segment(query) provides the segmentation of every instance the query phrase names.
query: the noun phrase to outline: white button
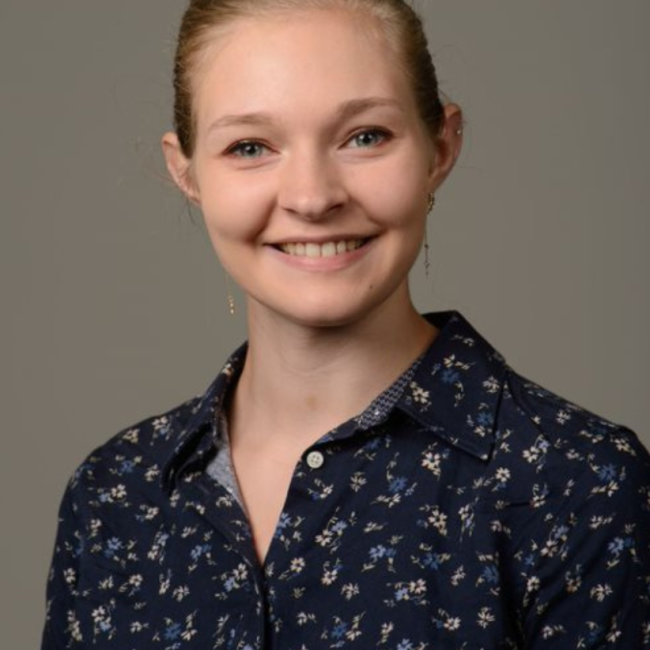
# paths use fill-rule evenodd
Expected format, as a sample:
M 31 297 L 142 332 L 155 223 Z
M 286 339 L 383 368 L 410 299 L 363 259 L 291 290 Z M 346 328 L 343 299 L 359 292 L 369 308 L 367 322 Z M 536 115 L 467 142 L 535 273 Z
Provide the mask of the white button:
M 318 451 L 312 451 L 306 456 L 307 463 L 311 468 L 316 469 L 320 468 L 324 462 L 324 457 L 322 453 Z

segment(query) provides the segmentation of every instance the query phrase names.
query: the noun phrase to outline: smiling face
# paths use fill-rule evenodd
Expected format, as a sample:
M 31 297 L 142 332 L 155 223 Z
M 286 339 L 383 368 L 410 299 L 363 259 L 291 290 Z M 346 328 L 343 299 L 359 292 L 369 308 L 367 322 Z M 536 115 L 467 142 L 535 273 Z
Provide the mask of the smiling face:
M 350 14 L 331 11 L 313 11 L 276 19 L 239 19 L 215 42 L 195 76 L 196 146 L 191 162 L 184 160 L 172 133 L 163 140 L 169 169 L 180 184 L 183 168 L 191 163 L 193 186 L 190 192 L 203 211 L 208 233 L 222 264 L 249 297 L 249 308 L 259 315 L 271 313 L 311 327 L 346 324 L 371 316 L 382 306 L 410 308 L 407 276 L 420 248 L 426 216 L 427 194 L 443 181 L 458 154 L 456 150 L 442 158 L 419 115 L 408 81 L 396 64 L 394 52 L 385 41 L 364 31 Z

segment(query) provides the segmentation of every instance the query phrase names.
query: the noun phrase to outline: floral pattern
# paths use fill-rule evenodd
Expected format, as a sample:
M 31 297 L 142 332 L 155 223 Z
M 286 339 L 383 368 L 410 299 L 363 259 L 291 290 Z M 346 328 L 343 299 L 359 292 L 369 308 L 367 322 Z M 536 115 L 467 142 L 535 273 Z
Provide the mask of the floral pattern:
M 441 331 L 425 354 L 360 416 L 341 424 L 308 448 L 297 463 L 269 551 L 262 565 L 255 554 L 249 524 L 237 492 L 208 472 L 218 454 L 229 453 L 219 423 L 225 398 L 242 369 L 247 344 L 236 351 L 204 394 L 120 432 L 88 455 L 70 478 L 62 498 L 47 593 L 42 649 L 200 650 L 311 650 L 380 648 L 384 650 L 650 649 L 650 456 L 631 430 L 591 413 L 518 374 L 459 312 L 425 314 Z M 313 450 L 322 453 L 325 462 L 314 468 L 305 459 Z

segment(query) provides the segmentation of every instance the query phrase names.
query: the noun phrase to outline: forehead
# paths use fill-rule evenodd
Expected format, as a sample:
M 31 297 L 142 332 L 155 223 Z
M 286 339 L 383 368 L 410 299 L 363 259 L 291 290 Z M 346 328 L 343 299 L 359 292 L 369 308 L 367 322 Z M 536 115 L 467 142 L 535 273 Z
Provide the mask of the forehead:
M 345 101 L 365 96 L 381 96 L 394 99 L 401 103 L 405 111 L 412 111 L 415 106 L 410 87 L 401 67 L 395 50 L 378 28 L 368 29 L 369 16 L 360 17 L 349 12 L 327 10 L 292 13 L 263 18 L 253 17 L 236 19 L 226 30 L 214 35 L 205 50 L 194 77 L 194 92 L 195 108 L 199 124 L 222 113 L 258 110 L 277 110 L 288 115 L 294 111 L 319 112 Z

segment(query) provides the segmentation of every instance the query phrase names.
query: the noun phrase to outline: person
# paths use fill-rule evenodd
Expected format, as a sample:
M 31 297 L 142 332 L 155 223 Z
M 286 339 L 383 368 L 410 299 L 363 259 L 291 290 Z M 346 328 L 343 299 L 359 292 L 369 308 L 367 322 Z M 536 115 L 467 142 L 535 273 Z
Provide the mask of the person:
M 63 496 L 49 580 L 42 648 L 317 650 L 333 648 L 437 649 L 650 648 L 650 458 L 633 431 L 590 412 L 520 375 L 458 310 L 419 314 L 410 299 L 408 275 L 426 238 L 426 217 L 462 149 L 463 113 L 457 103 L 442 103 L 421 20 L 404 0 L 191 0 L 182 19 L 174 68 L 174 129 L 161 142 L 169 173 L 187 198 L 200 208 L 218 259 L 246 296 L 248 335 L 204 393 L 121 431 L 91 453 L 71 476 Z

